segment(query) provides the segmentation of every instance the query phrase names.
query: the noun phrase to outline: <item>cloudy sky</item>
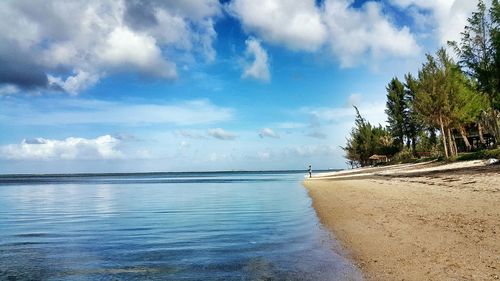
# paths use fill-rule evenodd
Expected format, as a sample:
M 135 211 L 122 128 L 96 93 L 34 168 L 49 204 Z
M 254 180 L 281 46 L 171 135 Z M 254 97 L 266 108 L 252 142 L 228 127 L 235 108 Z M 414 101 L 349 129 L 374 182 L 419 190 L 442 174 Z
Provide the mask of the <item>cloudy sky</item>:
M 449 40 L 456 40 L 477 2 L 469 0 L 397 0 L 375 1 L 331 0 L 218 0 L 148 1 L 135 0 L 55 1 L 5 0 L 0 3 L 0 173 L 45 173 L 286 169 L 303 169 L 310 163 L 315 168 L 345 168 L 341 147 L 353 123 L 355 104 L 370 122 L 384 124 L 385 86 L 392 77 L 417 71 L 426 52 L 433 52 Z

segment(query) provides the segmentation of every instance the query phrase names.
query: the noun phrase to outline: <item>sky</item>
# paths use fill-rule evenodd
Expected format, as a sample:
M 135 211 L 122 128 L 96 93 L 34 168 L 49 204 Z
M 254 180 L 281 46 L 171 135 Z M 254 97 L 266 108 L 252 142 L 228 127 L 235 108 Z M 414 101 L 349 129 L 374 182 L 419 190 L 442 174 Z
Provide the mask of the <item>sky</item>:
M 354 105 L 358 107 L 362 115 L 373 124 L 385 124 L 385 87 L 392 77 L 402 78 L 408 72 L 416 74 L 427 53 L 433 53 L 450 40 L 457 40 L 477 2 L 469 0 L 397 0 L 375 1 L 331 0 L 216 0 L 150 1 L 134 0 L 56 1 L 0 0 L 0 166 L 0 173 L 63 173 L 305 169 L 310 163 L 314 169 L 346 168 L 342 147 L 354 122 Z

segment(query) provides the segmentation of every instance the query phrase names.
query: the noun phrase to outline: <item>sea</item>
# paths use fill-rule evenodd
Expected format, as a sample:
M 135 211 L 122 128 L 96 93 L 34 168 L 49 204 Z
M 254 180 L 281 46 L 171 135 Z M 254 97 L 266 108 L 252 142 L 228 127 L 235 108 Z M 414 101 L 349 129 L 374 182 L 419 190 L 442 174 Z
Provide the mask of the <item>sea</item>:
M 240 280 L 362 280 L 362 274 L 348 259 L 337 241 L 321 226 L 306 190 L 301 184 L 305 175 L 304 171 L 270 171 L 266 172 L 213 172 L 102 174 L 0 175 L 0 280 Z

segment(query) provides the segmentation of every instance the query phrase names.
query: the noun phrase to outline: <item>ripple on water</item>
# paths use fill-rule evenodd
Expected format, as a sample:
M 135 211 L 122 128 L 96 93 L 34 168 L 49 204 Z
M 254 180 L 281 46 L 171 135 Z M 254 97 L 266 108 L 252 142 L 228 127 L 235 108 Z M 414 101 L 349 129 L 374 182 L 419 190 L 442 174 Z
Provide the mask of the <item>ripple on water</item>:
M 241 175 L 233 173 L 229 175 L 208 176 L 200 181 L 195 174 L 185 178 L 175 175 L 173 179 L 163 175 L 121 179 L 117 176 L 92 178 L 78 177 L 42 178 L 42 184 L 34 177 L 27 182 L 17 177 L 0 187 L 0 280 L 142 280 L 147 279 L 170 280 L 361 280 L 361 274 L 343 258 L 330 250 L 330 241 L 327 234 L 321 229 L 307 193 L 299 184 L 302 175 L 289 174 Z

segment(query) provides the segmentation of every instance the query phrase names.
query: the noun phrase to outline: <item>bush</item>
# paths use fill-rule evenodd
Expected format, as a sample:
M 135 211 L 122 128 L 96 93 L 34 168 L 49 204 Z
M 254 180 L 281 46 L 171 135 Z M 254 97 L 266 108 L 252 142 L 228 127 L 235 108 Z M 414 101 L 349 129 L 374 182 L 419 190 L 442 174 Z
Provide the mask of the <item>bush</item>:
M 459 161 L 475 160 L 480 159 L 485 159 L 494 158 L 499 159 L 500 157 L 500 148 L 496 148 L 498 149 L 485 150 L 475 151 L 477 152 L 461 153 L 459 154 L 456 160 Z
M 401 151 L 395 154 L 391 160 L 391 163 L 407 163 L 416 161 L 416 159 L 413 154 L 411 150 L 405 148 Z

